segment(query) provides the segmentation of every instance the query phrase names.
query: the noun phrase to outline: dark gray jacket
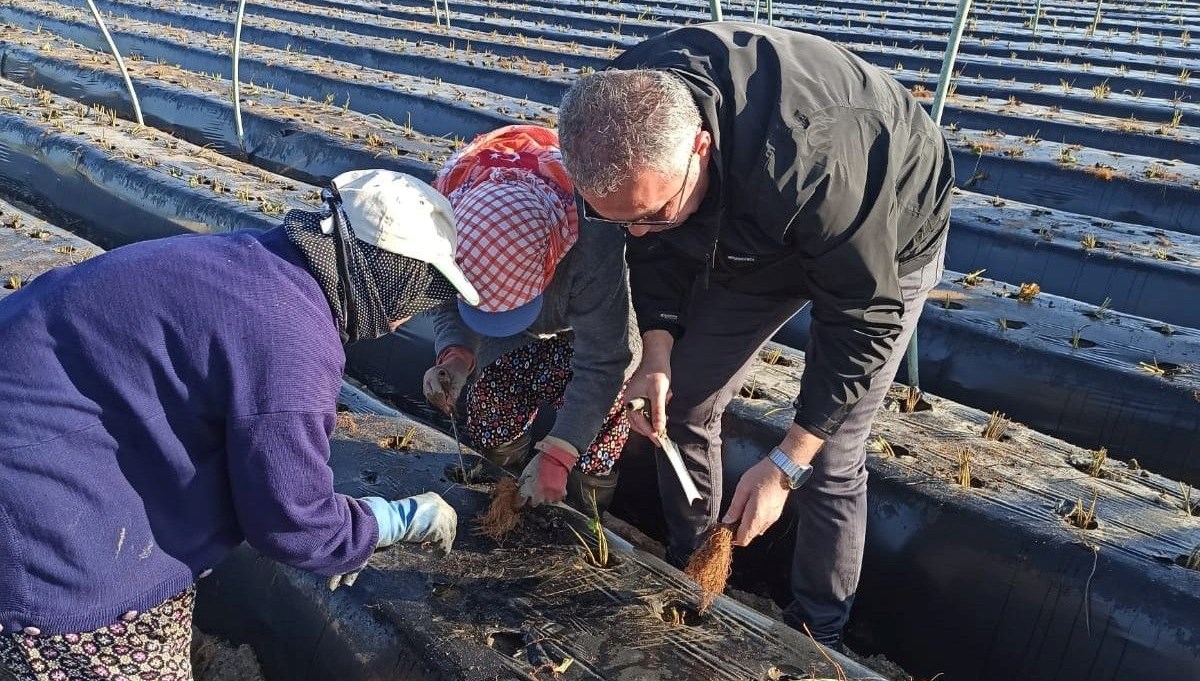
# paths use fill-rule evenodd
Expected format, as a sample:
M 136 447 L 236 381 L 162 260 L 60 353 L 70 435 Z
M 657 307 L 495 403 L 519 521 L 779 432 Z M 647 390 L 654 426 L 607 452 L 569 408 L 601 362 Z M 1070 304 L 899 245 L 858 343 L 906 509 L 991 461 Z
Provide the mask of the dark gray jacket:
M 435 348 L 437 355 L 450 346 L 464 346 L 475 353 L 477 366 L 482 369 L 503 355 L 543 337 L 573 332 L 572 377 L 550 434 L 571 443 L 582 455 L 597 435 L 622 386 L 640 359 L 641 343 L 633 319 L 624 253 L 624 234 L 616 228 L 584 222 L 580 226 L 579 239 L 558 265 L 552 281 L 543 294 L 543 306 L 538 318 L 526 332 L 503 338 L 483 337 L 470 330 L 462 321 L 455 300 L 437 308 L 434 316 Z
M 823 38 L 761 25 L 726 22 L 681 27 L 642 42 L 616 59 L 610 68 L 649 68 L 670 71 L 690 86 L 714 141 L 708 193 L 698 212 L 679 228 L 628 241 L 628 254 L 633 300 L 641 330 L 665 329 L 678 336 L 686 331 L 686 304 L 693 286 L 715 282 L 735 291 L 769 296 L 810 298 L 813 303 L 811 341 L 795 422 L 825 439 L 837 431 L 849 410 L 868 390 L 870 379 L 890 355 L 903 309 L 898 279 L 932 260 L 947 230 L 953 171 L 948 145 L 928 115 L 901 85 L 877 68 Z

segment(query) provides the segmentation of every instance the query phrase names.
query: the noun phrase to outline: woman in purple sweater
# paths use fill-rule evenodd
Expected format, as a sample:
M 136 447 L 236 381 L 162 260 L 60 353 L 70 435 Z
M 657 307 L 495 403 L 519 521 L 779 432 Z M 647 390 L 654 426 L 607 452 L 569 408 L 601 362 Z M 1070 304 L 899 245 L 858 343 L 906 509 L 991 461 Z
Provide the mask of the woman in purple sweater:
M 477 303 L 477 294 L 453 261 L 456 237 L 450 206 L 434 189 L 410 177 L 386 171 L 354 171 L 333 180 L 323 213 L 290 212 L 277 230 L 168 238 L 122 247 L 78 265 L 49 272 L 0 302 L 0 537 L 0 678 L 66 681 L 88 679 L 190 680 L 189 650 L 194 583 L 244 540 L 264 554 L 294 567 L 333 577 L 331 587 L 363 567 L 374 550 L 399 541 L 428 542 L 448 552 L 455 534 L 456 514 L 436 493 L 396 501 L 336 495 L 328 462 L 346 343 L 374 338 L 458 293 Z

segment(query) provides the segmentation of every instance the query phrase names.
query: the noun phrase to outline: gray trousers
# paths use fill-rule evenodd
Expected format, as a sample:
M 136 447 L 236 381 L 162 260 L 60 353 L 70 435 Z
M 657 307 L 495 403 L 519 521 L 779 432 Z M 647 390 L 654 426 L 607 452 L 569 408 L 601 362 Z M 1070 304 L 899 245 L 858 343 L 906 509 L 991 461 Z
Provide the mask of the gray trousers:
M 734 488 L 736 479 L 724 484 L 720 420 L 727 406 L 744 381 L 755 357 L 767 340 L 809 301 L 802 299 L 745 295 L 712 284 L 708 289 L 697 288 L 689 306 L 687 332 L 675 343 L 672 355 L 672 398 L 668 405 L 668 435 L 677 443 L 704 499 L 690 506 L 664 457 L 656 456 L 659 484 L 668 530 L 668 560 L 680 566 L 696 548 L 704 532 L 721 518 L 723 487 Z M 898 370 L 928 294 L 939 282 L 943 269 L 944 245 L 934 261 L 899 280 L 906 308 L 893 354 L 873 379 L 868 394 L 854 406 L 836 435 L 827 441 L 813 463 L 814 473 L 805 486 L 792 493 L 784 513 L 793 513 L 798 532 L 791 567 L 792 602 L 785 610 L 785 621 L 796 629 L 807 624 L 817 641 L 838 644 L 858 585 L 865 539 L 867 474 L 865 445 L 874 418 Z

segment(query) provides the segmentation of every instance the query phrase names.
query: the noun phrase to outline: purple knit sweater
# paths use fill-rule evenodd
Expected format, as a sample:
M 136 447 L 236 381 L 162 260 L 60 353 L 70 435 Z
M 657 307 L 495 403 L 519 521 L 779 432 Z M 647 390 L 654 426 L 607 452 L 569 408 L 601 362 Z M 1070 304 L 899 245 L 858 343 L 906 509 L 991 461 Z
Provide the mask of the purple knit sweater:
M 122 247 L 75 266 L 50 271 L 0 302 L 0 603 L 0 623 L 6 632 L 32 626 L 47 634 L 88 631 L 113 622 L 129 610 L 148 610 L 186 587 L 244 539 L 272 559 L 322 574 L 342 573 L 363 566 L 375 547 L 379 528 L 362 504 L 335 492 L 327 457 L 345 357 L 328 303 L 281 228 L 269 231 L 169 238 Z

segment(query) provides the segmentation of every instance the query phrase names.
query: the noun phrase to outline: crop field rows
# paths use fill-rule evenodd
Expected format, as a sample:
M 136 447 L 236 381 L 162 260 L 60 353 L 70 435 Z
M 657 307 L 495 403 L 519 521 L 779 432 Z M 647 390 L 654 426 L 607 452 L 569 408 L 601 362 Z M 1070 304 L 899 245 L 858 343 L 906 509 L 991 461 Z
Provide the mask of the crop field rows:
M 930 297 L 920 331 L 922 388 L 985 415 L 994 412 L 1088 451 L 1104 451 L 1111 465 L 1167 476 L 1141 503 L 1183 508 L 1200 473 L 1200 314 L 1193 302 L 1200 289 L 1200 92 L 1193 34 L 1200 20 L 1188 3 L 1045 2 L 1036 20 L 1031 1 L 976 3 L 967 27 L 942 123 L 955 154 L 959 188 L 943 285 Z M 0 6 L 0 198 L 10 198 L 104 247 L 180 232 L 272 227 L 285 209 L 312 205 L 319 186 L 343 170 L 381 166 L 428 178 L 452 151 L 483 130 L 519 121 L 555 126 L 557 103 L 568 84 L 648 35 L 709 18 L 706 6 L 597 1 L 455 2 L 447 25 L 424 0 L 362 4 L 337 0 L 259 0 L 247 3 L 240 68 L 243 139 L 234 133 L 230 58 L 236 1 L 106 0 L 98 3 L 129 68 L 148 127 L 138 127 L 118 70 L 83 0 L 5 0 Z M 843 2 L 774 4 L 772 23 L 829 37 L 888 72 L 929 106 L 955 6 L 949 2 Z M 1132 554 L 1144 569 L 1189 572 L 1177 560 L 1200 542 L 1191 512 L 1171 520 L 1147 515 L 1173 537 L 1170 549 Z M 382 393 L 419 393 L 413 376 L 380 370 L 378 361 L 351 356 L 350 370 Z M 784 328 L 777 340 L 803 349 L 808 325 L 802 316 Z M 755 3 L 725 3 L 725 19 L 751 20 Z M 1035 498 L 1087 496 L 1044 485 Z M 925 460 L 910 473 L 938 477 Z M 864 577 L 867 602 L 876 572 Z M 1043 482 L 1065 474 L 1045 468 Z M 1081 652 L 1066 646 L 1063 660 Z

